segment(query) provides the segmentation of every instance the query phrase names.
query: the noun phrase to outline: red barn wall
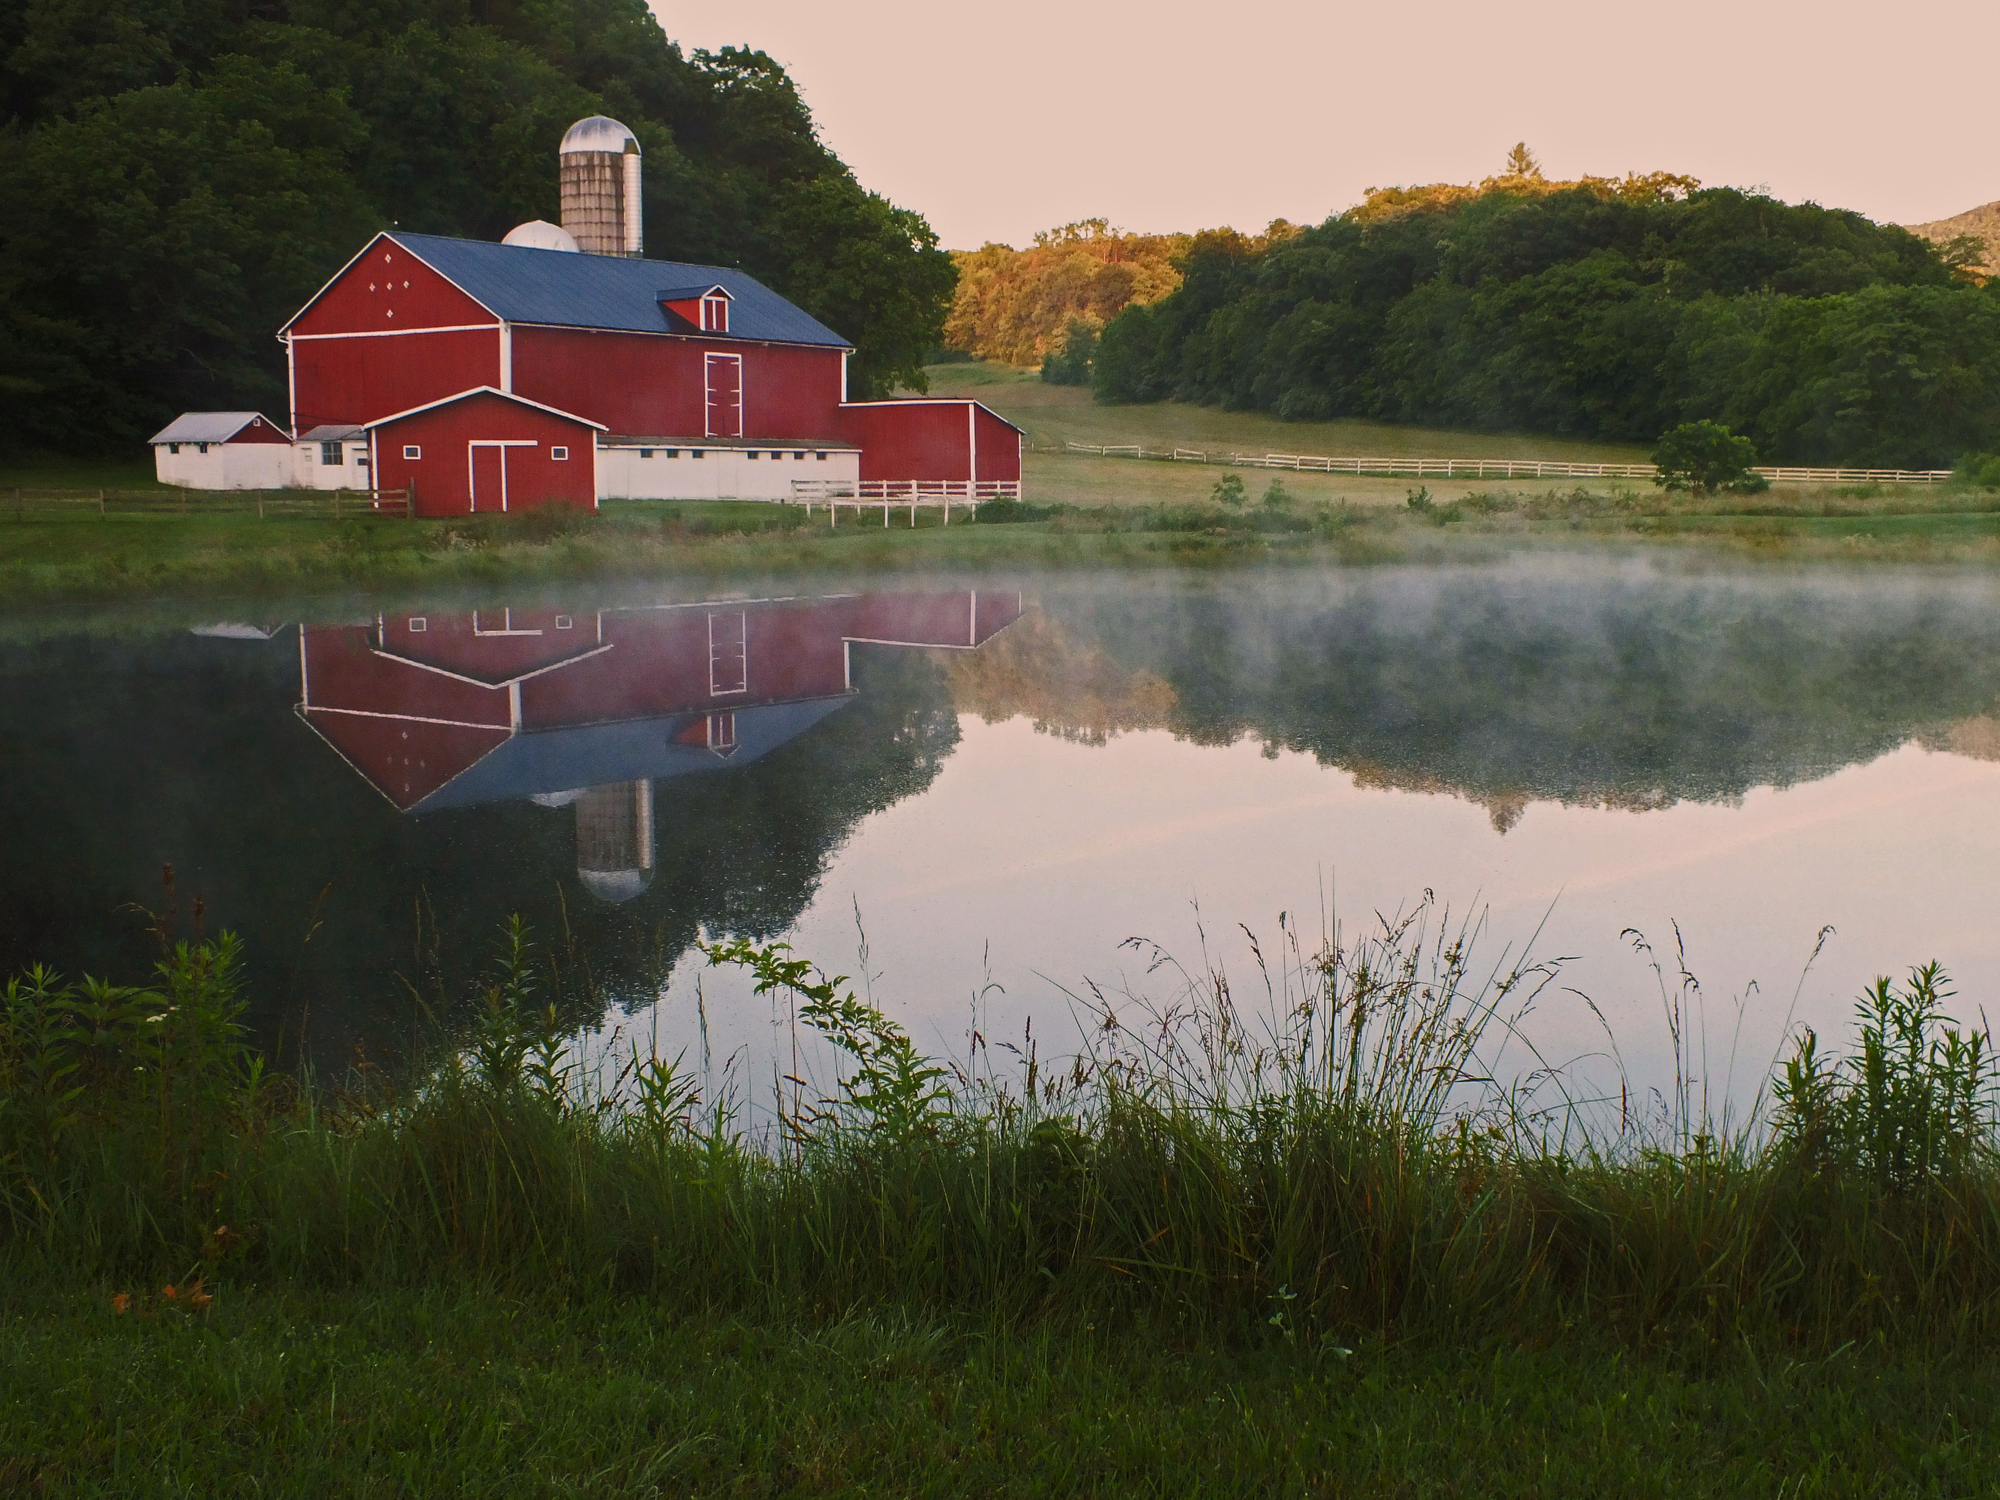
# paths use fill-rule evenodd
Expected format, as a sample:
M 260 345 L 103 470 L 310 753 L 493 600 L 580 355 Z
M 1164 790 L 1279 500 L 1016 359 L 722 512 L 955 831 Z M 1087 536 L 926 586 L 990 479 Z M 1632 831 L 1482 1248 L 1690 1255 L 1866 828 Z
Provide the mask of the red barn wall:
M 500 334 L 498 328 L 379 337 L 299 340 L 293 344 L 295 429 L 302 432 L 322 423 L 359 425 L 472 388 L 500 383 Z
M 416 514 L 430 516 L 465 514 L 472 509 L 469 466 L 470 444 L 475 441 L 530 440 L 537 446 L 506 449 L 507 509 L 520 511 L 552 502 L 595 509 L 595 432 L 584 424 L 490 394 L 479 394 L 380 426 L 375 431 L 376 484 L 388 490 L 416 485 Z M 554 462 L 549 453 L 556 445 L 568 446 L 570 458 Z M 418 445 L 423 456 L 416 461 L 403 458 L 404 445 Z M 500 508 L 481 493 L 480 510 Z
M 497 325 L 496 315 L 391 240 L 378 239 L 322 292 L 290 327 L 291 334 L 380 333 L 408 327 L 433 328 L 478 324 Z
M 232 444 L 287 444 L 291 441 L 288 434 L 270 424 L 260 416 L 256 418 L 227 441 Z
M 851 405 L 842 409 L 849 441 L 862 448 L 861 475 L 862 480 L 967 480 L 972 476 L 970 410 L 979 424 L 979 479 L 1019 479 L 1019 440 L 1014 429 L 969 401 L 911 401 Z
M 739 355 L 743 363 L 744 438 L 834 438 L 839 431 L 841 351 L 739 341 L 515 325 L 513 336 L 514 392 L 604 424 L 614 435 L 697 437 L 704 434 L 706 394 L 704 364 L 708 352 Z
M 1019 482 L 1021 476 L 1021 433 L 1009 423 L 983 407 L 975 407 L 975 420 L 977 424 L 977 476 L 979 480 Z

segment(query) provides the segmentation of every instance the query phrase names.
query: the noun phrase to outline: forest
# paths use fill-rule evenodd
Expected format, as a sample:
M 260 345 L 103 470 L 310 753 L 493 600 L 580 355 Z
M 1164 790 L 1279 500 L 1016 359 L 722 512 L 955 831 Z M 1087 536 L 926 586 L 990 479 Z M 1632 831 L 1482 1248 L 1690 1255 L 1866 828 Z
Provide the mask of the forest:
M 1943 467 L 2000 443 L 2000 291 L 1909 231 L 1843 212 L 1663 175 L 1547 184 L 1524 155 L 1511 174 L 1470 190 L 1380 190 L 1359 207 L 1298 233 L 1254 242 L 1224 230 L 1196 235 L 1181 259 L 1182 286 L 1151 305 L 1127 307 L 1104 327 L 1091 371 L 1096 399 L 1117 404 L 1172 399 L 1307 419 L 1351 418 L 1646 442 L 1685 420 L 1719 420 L 1754 441 L 1760 461 L 1879 467 Z
M 856 343 L 850 385 L 857 395 L 922 383 L 923 355 L 939 342 L 957 273 L 923 217 L 867 191 L 822 140 L 789 77 L 761 51 L 681 52 L 640 0 L 561 0 L 531 7 L 481 0 L 30 0 L 0 11 L 0 450 L 92 449 L 136 442 L 183 408 L 284 409 L 284 364 L 274 330 L 379 228 L 496 239 L 522 220 L 558 218 L 555 146 L 572 120 L 602 111 L 631 126 L 645 150 L 647 256 L 741 266 Z

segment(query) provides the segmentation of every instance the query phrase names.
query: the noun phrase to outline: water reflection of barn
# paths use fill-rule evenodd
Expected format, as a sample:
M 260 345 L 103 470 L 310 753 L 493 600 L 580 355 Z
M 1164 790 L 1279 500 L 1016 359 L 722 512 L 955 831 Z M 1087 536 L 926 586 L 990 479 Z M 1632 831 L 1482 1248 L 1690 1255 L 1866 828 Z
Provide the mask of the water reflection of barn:
M 976 647 L 1020 614 L 1019 595 L 962 590 L 806 599 L 734 600 L 588 611 L 545 608 L 379 616 L 370 623 L 301 627 L 299 715 L 398 809 L 415 813 L 519 799 L 575 808 L 578 878 L 593 895 L 614 903 L 639 895 L 650 883 L 654 861 L 654 785 L 657 781 L 753 763 L 842 707 L 854 694 L 851 649 L 857 643 L 964 649 Z

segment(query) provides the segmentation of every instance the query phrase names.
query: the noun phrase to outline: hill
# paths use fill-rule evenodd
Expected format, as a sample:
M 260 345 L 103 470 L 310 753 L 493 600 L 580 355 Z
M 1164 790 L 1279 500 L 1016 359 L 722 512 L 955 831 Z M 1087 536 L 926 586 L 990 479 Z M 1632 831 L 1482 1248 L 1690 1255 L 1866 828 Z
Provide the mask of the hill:
M 1181 287 L 1149 306 L 1130 306 L 1102 330 L 1091 376 L 1097 399 L 1130 404 L 1170 399 L 1318 421 L 1343 418 L 1644 443 L 1682 421 L 1714 418 L 1751 437 L 1764 461 L 1874 467 L 1942 467 L 2000 445 L 2000 282 L 1984 289 L 1926 239 L 1858 215 L 1658 174 L 1548 182 L 1520 147 L 1503 173 L 1480 184 L 1376 190 L 1361 207 L 1260 247 L 1199 237 L 1180 261 Z
M 433 4 L 433 0 L 379 0 L 360 6 L 109 0 L 101 4 L 0 6 L 0 395 L 0 449 L 103 447 L 136 440 L 183 407 L 284 409 L 286 370 L 273 331 L 379 227 L 494 240 L 523 220 L 558 218 L 555 146 L 572 120 L 609 113 L 632 128 L 644 150 L 648 256 L 743 267 L 857 343 L 850 389 L 867 395 L 922 378 L 922 356 L 939 341 L 955 274 L 924 218 L 868 192 L 822 141 L 790 78 L 764 53 L 738 49 L 683 55 L 640 0 L 554 0 L 531 6 Z
M 2000 201 L 1983 205 L 1946 219 L 1908 226 L 1912 233 L 1941 247 L 1947 247 L 1958 241 L 1962 246 L 1958 263 L 1987 277 L 2000 272 Z M 1979 241 L 1978 247 L 1962 245 L 1967 238 Z

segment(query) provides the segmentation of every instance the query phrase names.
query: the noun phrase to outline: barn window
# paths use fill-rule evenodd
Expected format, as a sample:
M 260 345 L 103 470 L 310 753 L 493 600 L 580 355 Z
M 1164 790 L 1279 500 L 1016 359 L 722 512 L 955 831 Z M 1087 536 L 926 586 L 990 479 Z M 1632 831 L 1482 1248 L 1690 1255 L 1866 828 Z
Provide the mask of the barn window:
M 798 451 L 793 454 L 794 461 L 802 461 L 807 457 L 804 451 Z
M 654 455 L 654 450 L 647 448 L 642 448 L 639 452 L 639 456 L 643 459 L 651 459 Z
M 759 459 L 761 455 L 756 450 L 750 450 L 747 455 L 750 460 L 755 460 Z
M 405 460 L 412 461 L 420 461 L 422 456 L 421 445 L 403 445 L 402 455 Z
M 408 622 L 408 629 L 410 633 L 427 633 L 427 617 L 411 617 Z
M 671 448 L 665 451 L 665 456 L 670 459 L 676 459 L 680 457 L 680 450 Z
M 729 300 L 722 296 L 703 296 L 700 306 L 702 331 L 727 333 L 729 329 Z
M 828 455 L 826 452 L 820 451 L 822 452 L 817 452 L 815 456 L 817 461 L 827 461 Z
M 170 455 L 178 455 L 180 450 L 180 445 L 177 443 L 169 443 L 168 447 Z
M 206 443 L 201 443 L 197 445 L 199 453 L 203 454 L 207 453 L 210 445 Z
M 573 620 L 571 616 L 558 614 L 555 618 L 554 623 L 556 629 L 561 630 L 571 629 L 573 625 Z
M 568 446 L 553 446 L 550 453 L 553 461 L 566 461 L 569 457 L 569 451 Z
M 705 457 L 705 450 L 698 450 L 692 450 L 692 457 L 696 459 L 701 459 Z
M 337 442 L 321 442 L 321 464 L 327 466 L 339 466 L 344 464 L 344 444 Z

